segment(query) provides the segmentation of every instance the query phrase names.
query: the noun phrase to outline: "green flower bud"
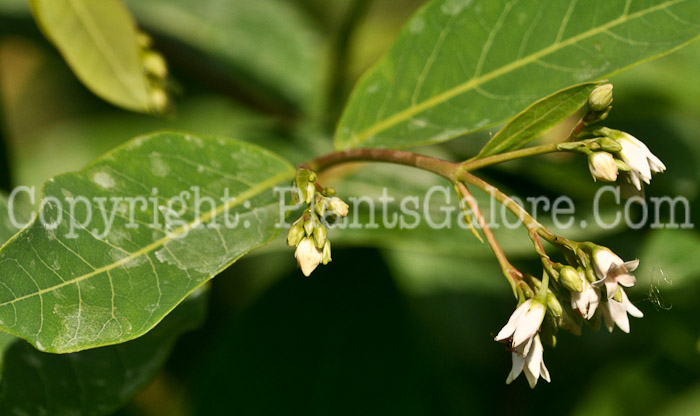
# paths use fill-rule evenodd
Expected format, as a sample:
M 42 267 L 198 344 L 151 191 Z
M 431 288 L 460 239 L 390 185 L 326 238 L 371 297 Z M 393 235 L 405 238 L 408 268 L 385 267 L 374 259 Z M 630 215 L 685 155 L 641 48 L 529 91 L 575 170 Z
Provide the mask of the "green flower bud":
M 308 204 L 312 201 L 315 195 L 315 189 L 316 191 L 315 184 L 312 182 L 308 182 L 307 185 L 305 193 L 305 198 L 304 202 Z
M 138 31 L 137 36 L 137 43 L 140 49 L 149 49 L 152 45 L 153 42 L 151 37 L 146 33 L 142 31 Z
M 548 291 L 546 299 L 547 301 L 547 311 L 550 312 L 553 316 L 559 318 L 562 314 L 562 306 L 554 293 Z
M 161 54 L 153 51 L 149 51 L 144 53 L 142 59 L 142 63 L 144 70 L 147 74 L 151 75 L 161 80 L 166 78 L 168 74 L 168 70 L 167 65 L 165 60 Z
M 323 217 L 325 213 L 326 209 L 326 198 L 322 196 L 319 194 L 317 194 L 315 199 L 314 208 L 316 213 L 321 217 Z
M 524 282 L 520 282 L 519 287 L 523 294 L 526 299 L 530 299 L 534 297 L 535 295 L 533 290 Z
M 304 225 L 303 225 L 305 232 L 307 236 L 311 236 L 316 226 L 316 222 L 315 218 L 305 216 Z
M 327 228 L 320 224 L 314 229 L 313 234 L 313 236 L 316 247 L 319 249 L 323 248 L 325 244 L 327 236 Z
M 620 152 L 622 150 L 622 146 L 618 142 L 607 137 L 603 137 L 598 140 L 598 144 L 599 144 L 601 149 L 607 152 L 612 153 Z
M 150 97 L 152 109 L 159 113 L 163 113 L 167 109 L 169 100 L 167 94 L 163 88 L 159 87 L 156 87 L 150 90 Z
M 299 220 L 290 227 L 287 238 L 287 244 L 291 247 L 298 245 L 301 240 L 305 235 L 303 224 Z
M 605 111 L 613 102 L 613 85 L 608 83 L 600 86 L 594 89 L 589 96 L 588 103 L 591 110 L 597 112 Z
M 332 261 L 331 256 L 331 247 L 330 242 L 331 241 L 327 240 L 326 241 L 323 248 L 322 257 L 322 264 L 325 265 Z
M 312 172 L 306 169 L 299 169 L 296 173 L 295 179 L 295 183 L 299 193 L 301 201 L 308 203 L 310 202 L 310 198 L 308 194 L 309 184 Z M 315 191 L 315 187 L 312 192 L 312 196 Z
M 580 293 L 583 289 L 583 284 L 582 279 L 578 271 L 571 266 L 564 266 L 560 271 L 560 275 L 559 282 L 566 289 L 571 291 Z

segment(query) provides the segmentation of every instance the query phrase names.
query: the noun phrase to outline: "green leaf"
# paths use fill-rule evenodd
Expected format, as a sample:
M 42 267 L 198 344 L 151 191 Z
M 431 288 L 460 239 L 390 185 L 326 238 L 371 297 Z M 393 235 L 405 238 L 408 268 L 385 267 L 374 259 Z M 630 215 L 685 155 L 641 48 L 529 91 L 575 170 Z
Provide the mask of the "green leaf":
M 127 341 L 146 333 L 191 292 L 249 251 L 270 241 L 277 234 L 278 198 L 271 187 L 294 176 L 294 168 L 281 158 L 254 145 L 228 139 L 167 132 L 137 138 L 103 157 L 82 171 L 58 176 L 46 183 L 40 214 L 21 232 L 13 237 L 0 251 L 0 329 L 26 339 L 39 349 L 52 352 L 69 352 Z
M 27 215 L 28 209 L 13 201 L 12 205 L 9 203 L 8 198 L 5 194 L 0 193 L 0 246 L 8 240 L 20 230 L 20 226 L 27 223 L 29 219 L 29 215 Z
M 39 26 L 49 40 L 54 44 L 78 78 L 98 96 L 118 106 L 135 111 L 145 112 L 153 110 L 147 78 L 142 66 L 135 24 L 131 16 L 120 0 L 103 0 L 99 1 L 79 0 L 31 0 L 32 11 Z
M 288 1 L 272 0 L 208 0 L 205 7 L 199 0 L 132 0 L 127 2 L 140 20 L 153 30 L 173 38 L 204 53 L 204 59 L 220 63 L 227 74 L 235 72 L 252 82 L 268 89 L 285 99 L 300 106 L 308 104 L 319 80 L 319 40 L 301 14 Z M 192 56 L 191 59 L 202 60 L 202 57 Z M 240 84 L 239 88 L 248 87 Z
M 524 110 L 505 125 L 481 150 L 477 157 L 484 157 L 518 149 L 538 137 L 564 120 L 582 108 L 586 104 L 590 94 L 601 82 L 582 84 L 564 89 L 535 102 Z
M 502 123 L 533 101 L 567 86 L 604 77 L 676 49 L 698 37 L 700 24 L 687 19 L 700 14 L 700 2 L 692 0 L 646 1 L 614 0 L 598 3 L 552 0 L 536 2 L 501 0 L 434 0 L 416 14 L 406 27 L 391 50 L 357 85 L 337 129 L 335 140 L 339 149 L 363 147 L 404 147 L 445 141 L 461 135 Z
M 126 343 L 75 353 L 59 355 L 39 352 L 23 341 L 16 341 L 6 353 L 0 388 L 0 413 L 23 415 L 108 415 L 126 403 L 152 380 L 167 359 L 177 338 L 183 333 L 201 325 L 206 313 L 207 297 L 201 289 L 191 295 L 155 328 L 143 337 Z
M 3 194 L 0 194 L 0 245 L 4 244 L 7 240 L 19 230 L 15 225 L 11 219 L 11 215 L 14 215 L 17 221 L 23 221 L 26 217 L 25 212 L 18 212 L 22 210 L 13 204 L 10 206 L 7 196 Z M 0 331 L 0 368 L 3 368 L 4 353 L 17 338 L 9 334 Z

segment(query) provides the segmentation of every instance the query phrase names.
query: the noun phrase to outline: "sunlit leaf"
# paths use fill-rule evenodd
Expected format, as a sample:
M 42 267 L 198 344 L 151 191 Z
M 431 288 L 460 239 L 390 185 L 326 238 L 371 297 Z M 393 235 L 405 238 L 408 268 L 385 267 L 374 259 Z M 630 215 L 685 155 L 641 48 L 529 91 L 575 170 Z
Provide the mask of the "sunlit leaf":
M 646 1 L 615 0 L 598 2 L 548 0 L 535 3 L 507 0 L 434 0 L 413 17 L 389 53 L 360 81 L 353 93 L 336 133 L 336 146 L 341 149 L 363 147 L 400 147 L 439 142 L 501 123 L 524 108 L 533 101 L 570 85 L 602 78 L 635 64 L 671 51 L 698 37 L 700 25 L 689 17 L 700 15 L 700 2 L 692 0 Z
M 587 83 L 559 91 L 534 103 L 524 110 L 504 126 L 481 150 L 478 157 L 484 157 L 520 148 L 564 120 L 583 107 L 586 104 L 591 91 L 601 83 Z
M 248 251 L 266 243 L 277 233 L 278 199 L 271 187 L 293 178 L 294 168 L 281 158 L 256 146 L 224 138 L 202 137 L 178 133 L 158 133 L 135 139 L 98 160 L 82 171 L 59 176 L 46 183 L 41 211 L 32 224 L 10 240 L 0 252 L 0 328 L 28 340 L 39 349 L 52 352 L 69 352 L 126 341 L 146 333 L 190 293 Z
M 41 29 L 62 54 L 68 64 L 77 76 L 89 89 L 102 98 L 114 104 L 131 110 L 144 112 L 154 110 L 146 75 L 140 58 L 135 24 L 129 13 L 120 0 L 31 0 L 32 11 Z

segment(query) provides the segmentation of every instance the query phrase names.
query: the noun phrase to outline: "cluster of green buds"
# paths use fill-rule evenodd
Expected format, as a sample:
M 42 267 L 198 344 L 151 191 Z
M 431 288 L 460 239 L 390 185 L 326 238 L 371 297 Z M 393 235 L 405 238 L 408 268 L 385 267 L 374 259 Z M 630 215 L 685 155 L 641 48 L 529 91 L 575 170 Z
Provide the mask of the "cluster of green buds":
M 302 214 L 291 226 L 287 236 L 287 244 L 291 247 L 296 247 L 295 256 L 303 274 L 308 277 L 316 268 L 320 264 L 327 265 L 331 260 L 331 244 L 327 237 L 328 225 L 335 222 L 338 218 L 347 216 L 349 206 L 336 195 L 333 187 L 325 188 L 318 184 L 316 174 L 306 169 L 299 169 L 294 180 L 294 189 L 293 196 L 296 201 L 307 205 Z
M 158 113 L 163 113 L 168 109 L 169 103 L 168 95 L 165 88 L 166 81 L 168 74 L 168 69 L 167 64 L 163 56 L 158 52 L 153 49 L 153 41 L 151 37 L 144 32 L 138 32 L 137 39 L 140 51 L 139 52 L 143 70 L 148 81 L 148 88 L 150 96 L 150 102 L 151 110 Z

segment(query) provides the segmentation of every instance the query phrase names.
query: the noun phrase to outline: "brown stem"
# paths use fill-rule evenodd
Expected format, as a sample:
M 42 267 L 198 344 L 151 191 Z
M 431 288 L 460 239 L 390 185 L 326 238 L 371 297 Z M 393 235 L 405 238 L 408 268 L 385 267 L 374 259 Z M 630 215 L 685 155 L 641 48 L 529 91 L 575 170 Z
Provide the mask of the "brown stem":
M 517 285 L 523 276 L 521 272 L 510 263 L 491 230 L 480 210 L 476 201 L 467 188 L 462 182 L 456 182 L 456 186 L 466 201 L 475 217 L 489 245 L 497 259 L 503 271 L 505 276 L 509 282 L 516 298 L 518 298 Z
M 453 180 L 459 170 L 460 164 L 439 159 L 407 151 L 387 149 L 353 149 L 349 150 L 331 153 L 311 160 L 299 166 L 308 169 L 317 172 L 331 167 L 340 164 L 353 161 L 370 161 L 391 163 L 409 166 L 435 173 L 448 179 Z

